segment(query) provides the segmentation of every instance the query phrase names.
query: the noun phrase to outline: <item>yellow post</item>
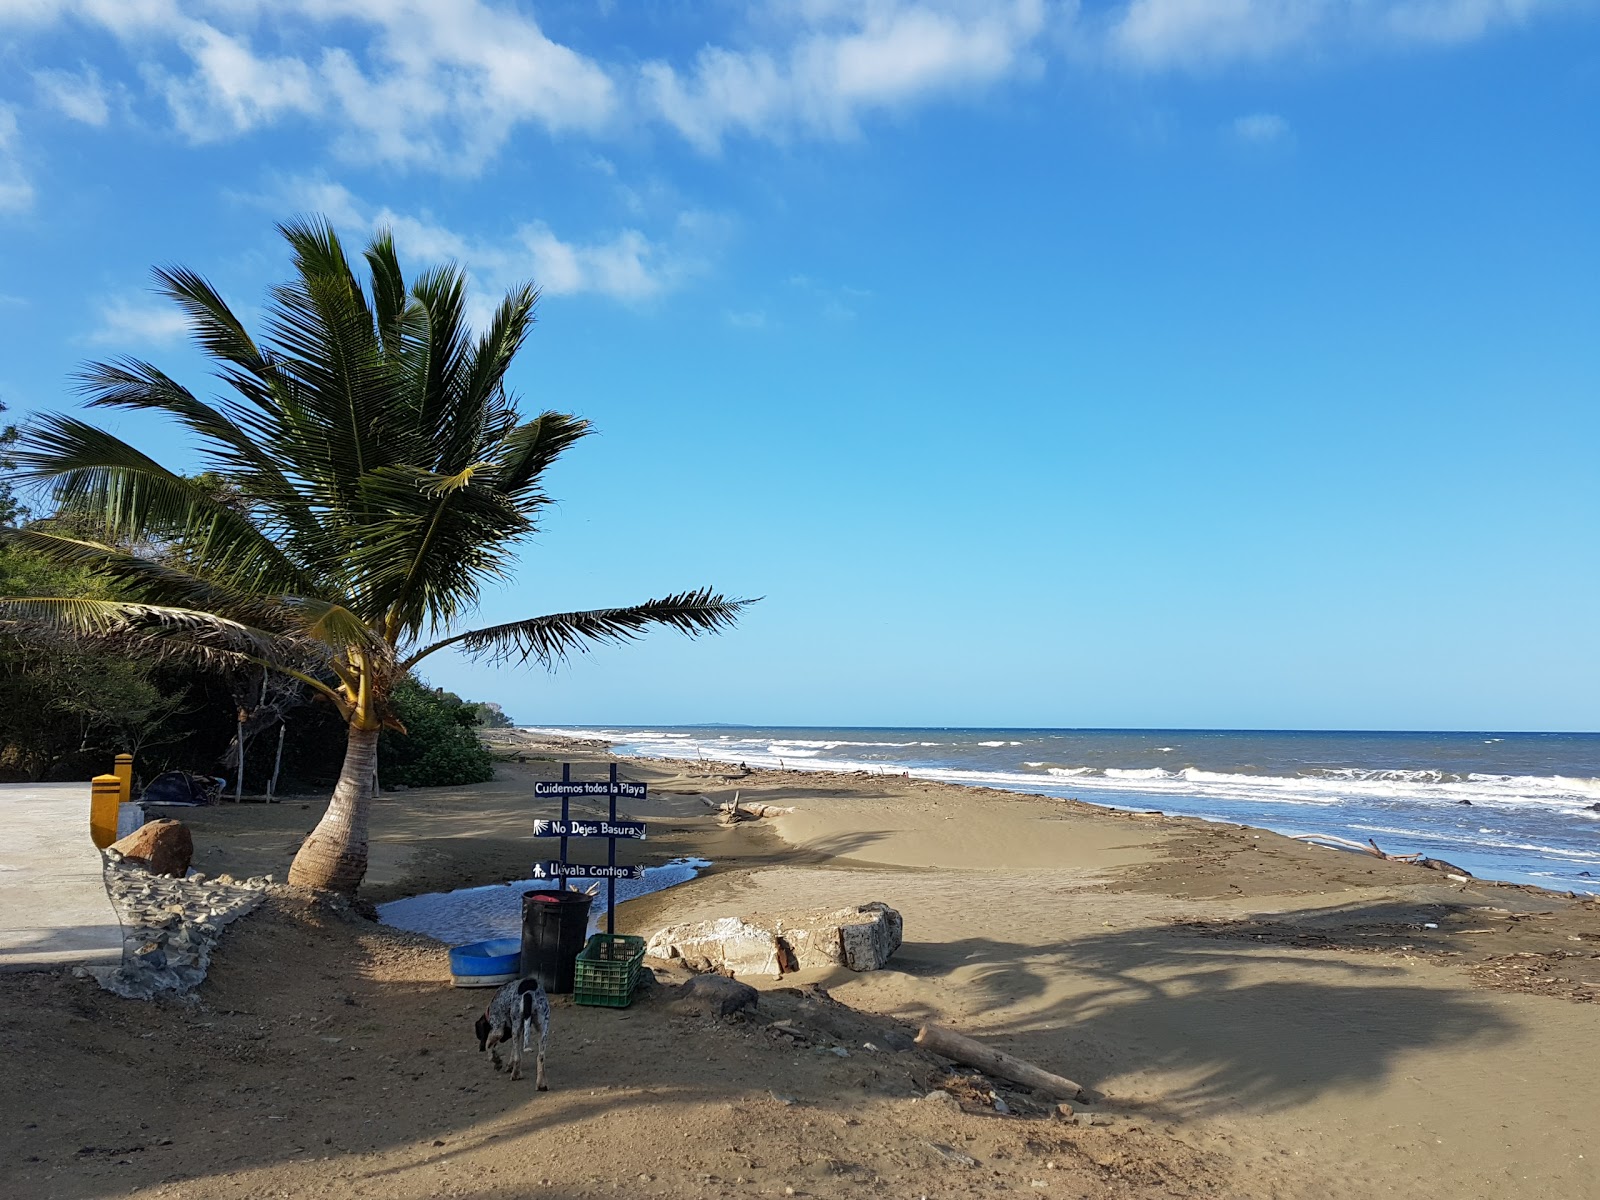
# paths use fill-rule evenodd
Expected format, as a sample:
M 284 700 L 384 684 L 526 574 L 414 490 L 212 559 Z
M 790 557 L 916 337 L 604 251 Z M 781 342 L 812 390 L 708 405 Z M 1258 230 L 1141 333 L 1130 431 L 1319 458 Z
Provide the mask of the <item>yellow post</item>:
M 116 756 L 113 773 L 119 781 L 120 786 L 119 797 L 119 803 L 127 804 L 131 799 L 131 787 L 133 768 L 133 755 L 124 753 Z
M 116 840 L 122 783 L 116 775 L 101 775 L 94 778 L 91 785 L 90 833 L 94 844 L 102 850 L 113 844 Z

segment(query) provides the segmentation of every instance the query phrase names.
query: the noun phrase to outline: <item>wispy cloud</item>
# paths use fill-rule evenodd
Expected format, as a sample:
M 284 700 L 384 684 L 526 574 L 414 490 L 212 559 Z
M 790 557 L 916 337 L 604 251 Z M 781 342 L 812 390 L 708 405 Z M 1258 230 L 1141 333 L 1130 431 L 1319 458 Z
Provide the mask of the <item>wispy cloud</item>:
M 689 68 L 681 70 L 662 60 L 643 66 L 645 105 L 699 148 L 714 152 L 729 133 L 784 137 L 806 132 L 838 137 L 854 133 L 864 112 L 903 106 L 938 94 L 993 83 L 1027 64 L 1029 46 L 1046 25 L 1043 0 L 932 4 L 874 0 L 863 4 L 801 3 L 799 27 L 788 46 L 734 51 L 719 47 L 702 48 Z
M 857 304 L 872 295 L 871 290 L 849 285 L 834 285 L 825 283 L 807 274 L 796 274 L 789 277 L 787 281 L 790 286 L 808 295 L 818 304 L 820 313 L 826 320 L 840 322 L 854 320 L 858 314 Z
M 607 71 L 588 57 L 547 37 L 534 19 L 515 6 L 474 0 L 198 0 L 62 0 L 53 4 L 13 0 L 0 7 L 0 22 L 46 24 L 69 16 L 107 30 L 136 57 L 146 86 L 164 101 L 181 133 L 200 143 L 231 137 L 289 118 L 308 119 L 329 128 L 336 150 L 348 159 L 459 170 L 480 167 L 519 124 L 533 122 L 553 132 L 599 130 L 617 111 L 616 87 Z M 264 51 L 254 33 L 269 30 L 277 49 Z M 330 44 L 334 31 L 356 35 L 345 45 Z
M 622 228 L 589 239 L 560 237 L 545 221 L 526 221 L 499 238 L 458 232 L 426 213 L 408 213 L 366 203 L 341 184 L 323 179 L 289 179 L 259 201 L 279 212 L 286 208 L 321 213 L 342 228 L 371 231 L 385 226 L 393 231 L 399 251 L 414 263 L 452 259 L 467 269 L 481 286 L 474 300 L 482 307 L 473 314 L 476 324 L 487 318 L 498 293 L 531 279 L 546 296 L 595 294 L 625 303 L 643 303 L 671 291 L 698 272 L 721 236 L 720 223 L 714 216 L 693 210 L 680 211 L 663 233 L 654 238 L 635 228 Z
M 768 314 L 763 310 L 731 311 L 725 312 L 724 319 L 730 327 L 742 330 L 758 330 L 765 329 L 768 325 Z
M 33 75 L 35 85 L 45 103 L 71 119 L 96 127 L 106 126 L 110 118 L 111 108 L 106 89 L 97 72 L 92 68 L 85 67 L 81 72 L 53 69 L 36 71 Z
M 0 212 L 18 212 L 30 208 L 34 199 L 34 189 L 23 167 L 18 150 L 19 134 L 15 108 L 0 103 Z
M 1568 0 L 1390 0 L 1384 4 L 1359 0 L 1131 0 L 1114 11 L 1105 26 L 1105 45 L 1113 58 L 1141 68 L 1215 67 L 1241 61 L 1262 60 L 1331 46 L 1374 47 L 1463 42 L 1482 37 L 1503 26 L 1523 23 L 1542 13 L 1572 6 Z
M 154 301 L 116 299 L 100 306 L 101 325 L 89 335 L 88 340 L 97 344 L 121 346 L 130 348 L 171 343 L 184 335 L 189 326 L 184 314 L 174 306 Z
M 1281 115 L 1263 112 L 1240 116 L 1231 123 L 1232 135 L 1242 142 L 1255 145 L 1264 145 L 1288 141 L 1292 136 L 1289 122 Z
M 295 121 L 319 132 L 344 160 L 454 172 L 477 171 L 527 126 L 554 136 L 618 138 L 661 127 L 707 153 L 716 153 L 731 139 L 852 138 L 869 118 L 1038 76 L 1052 63 L 1084 61 L 1133 70 L 1213 69 L 1292 55 L 1462 43 L 1559 10 L 1593 8 L 1589 0 L 1113 0 L 1093 6 L 1066 0 L 766 0 L 743 8 L 722 37 L 683 56 L 640 59 L 630 46 L 583 51 L 549 36 L 524 4 L 504 0 L 0 0 L 0 25 L 25 55 L 26 35 L 70 20 L 108 33 L 122 49 L 129 82 L 165 109 L 177 130 L 197 143 L 239 137 L 264 127 Z M 34 76 L 43 101 L 88 124 L 103 124 L 116 113 L 99 74 L 88 68 L 78 74 L 41 70 Z

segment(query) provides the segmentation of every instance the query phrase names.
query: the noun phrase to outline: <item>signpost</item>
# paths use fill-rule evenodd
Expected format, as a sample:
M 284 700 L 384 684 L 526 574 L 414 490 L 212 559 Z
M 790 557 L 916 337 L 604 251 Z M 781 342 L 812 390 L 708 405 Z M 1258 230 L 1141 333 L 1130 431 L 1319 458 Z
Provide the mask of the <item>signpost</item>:
M 641 879 L 644 872 L 643 866 L 618 866 L 615 862 L 615 843 L 618 838 L 641 840 L 646 838 L 646 827 L 643 821 L 617 820 L 617 796 L 643 800 L 647 796 L 647 784 L 618 780 L 616 763 L 611 763 L 607 781 L 571 781 L 571 764 L 564 764 L 561 781 L 540 781 L 535 783 L 535 797 L 561 798 L 560 820 L 540 819 L 534 822 L 534 837 L 560 839 L 559 859 L 534 864 L 532 878 L 557 880 L 564 891 L 567 879 L 605 879 L 607 883 L 607 935 L 614 934 L 615 885 L 617 879 Z M 608 862 L 602 866 L 571 864 L 567 862 L 569 838 L 606 838 L 608 843 Z M 570 801 L 574 797 L 608 797 L 610 815 L 604 820 L 573 820 L 570 814 Z

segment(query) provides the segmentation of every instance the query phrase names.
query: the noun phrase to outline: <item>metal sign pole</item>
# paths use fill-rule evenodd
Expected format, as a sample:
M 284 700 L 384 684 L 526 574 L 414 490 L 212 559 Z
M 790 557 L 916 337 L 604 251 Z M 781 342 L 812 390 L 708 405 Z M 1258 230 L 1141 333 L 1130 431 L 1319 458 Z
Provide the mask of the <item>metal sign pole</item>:
M 570 798 L 564 789 L 561 801 L 563 828 L 568 828 L 570 819 Z M 563 866 L 567 865 L 568 857 L 568 839 L 564 834 L 560 839 L 560 860 Z M 571 767 L 570 763 L 563 763 L 562 784 L 570 783 L 570 775 Z M 567 890 L 566 876 L 563 874 L 559 882 L 559 888 L 563 891 Z
M 609 822 L 614 827 L 617 817 L 617 765 L 612 761 L 609 772 Z M 607 880 L 608 905 L 607 910 L 607 936 L 614 936 L 615 884 L 614 872 Z M 608 848 L 608 865 L 615 867 L 615 856 L 616 838 L 614 834 L 607 838 Z

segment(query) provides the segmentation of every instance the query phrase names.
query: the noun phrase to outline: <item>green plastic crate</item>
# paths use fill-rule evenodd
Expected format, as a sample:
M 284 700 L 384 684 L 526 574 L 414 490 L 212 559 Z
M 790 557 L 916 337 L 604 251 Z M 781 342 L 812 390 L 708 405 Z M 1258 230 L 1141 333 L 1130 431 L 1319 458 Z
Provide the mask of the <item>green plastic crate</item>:
M 575 1003 L 594 1006 L 625 1007 L 629 1005 L 638 979 L 645 950 L 645 940 L 638 936 L 593 934 L 577 957 L 573 995 Z

